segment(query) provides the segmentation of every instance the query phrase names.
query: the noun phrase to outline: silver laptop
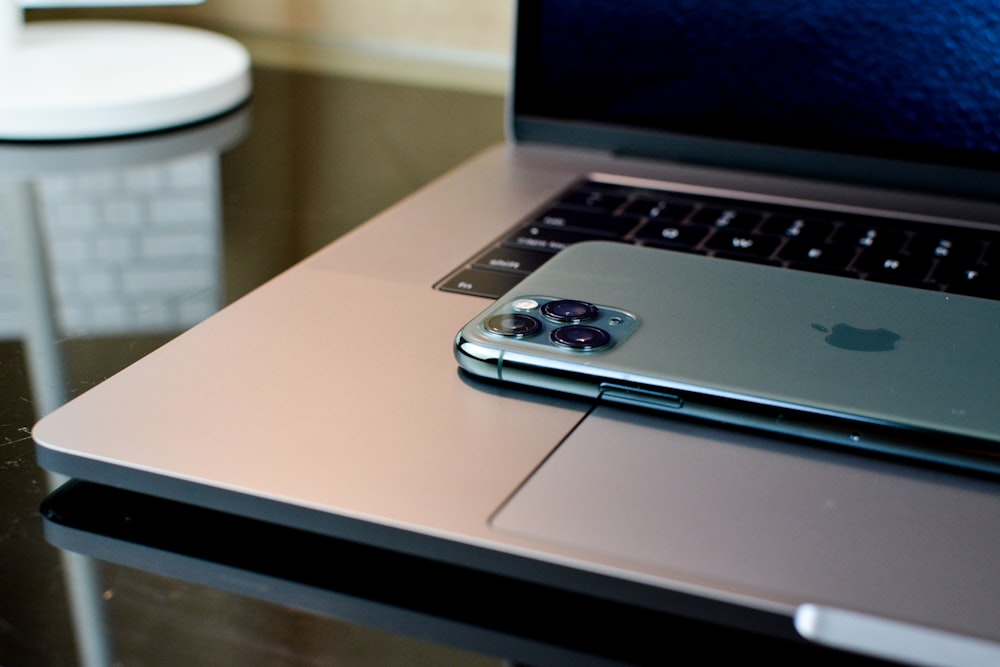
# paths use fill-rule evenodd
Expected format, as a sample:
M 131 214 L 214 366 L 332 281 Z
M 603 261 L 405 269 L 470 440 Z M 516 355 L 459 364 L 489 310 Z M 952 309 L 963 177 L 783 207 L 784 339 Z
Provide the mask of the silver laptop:
M 458 372 L 451 350 L 457 329 L 558 250 L 579 240 L 602 238 L 812 271 L 996 298 L 1000 257 L 1000 131 L 1000 57 L 988 36 L 1000 10 L 967 1 L 939 7 L 905 0 L 847 5 L 645 0 L 627 3 L 535 0 L 519 2 L 509 144 L 489 150 L 42 420 L 34 431 L 40 464 L 59 473 L 492 572 L 721 624 L 917 663 L 995 664 L 1000 648 L 1000 483 L 939 470 L 481 383 Z

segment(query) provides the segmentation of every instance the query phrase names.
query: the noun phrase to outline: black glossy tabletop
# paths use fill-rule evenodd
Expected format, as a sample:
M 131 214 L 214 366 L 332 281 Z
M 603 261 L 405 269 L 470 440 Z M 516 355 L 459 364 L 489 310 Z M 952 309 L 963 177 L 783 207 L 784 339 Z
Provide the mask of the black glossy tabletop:
M 492 96 L 347 79 L 298 72 L 256 69 L 252 103 L 243 111 L 185 131 L 107 142 L 49 145 L 0 143 L 0 666 L 80 665 L 74 634 L 82 633 L 91 651 L 121 665 L 384 665 L 497 664 L 494 660 L 190 583 L 60 552 L 43 538 L 39 505 L 54 483 L 35 463 L 30 428 L 37 417 L 101 381 L 479 150 L 502 140 L 502 99 Z M 79 585 L 90 605 L 73 609 L 70 592 Z

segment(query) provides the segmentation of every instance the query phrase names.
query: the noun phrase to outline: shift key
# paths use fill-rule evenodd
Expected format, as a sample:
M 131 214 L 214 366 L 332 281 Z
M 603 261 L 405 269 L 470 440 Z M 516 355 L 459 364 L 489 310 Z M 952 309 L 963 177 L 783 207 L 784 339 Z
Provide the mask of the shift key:
M 516 273 L 524 275 L 530 274 L 538 268 L 546 261 L 552 257 L 550 253 L 537 252 L 518 248 L 504 247 L 495 247 L 486 252 L 474 261 L 473 265 L 477 268 Z

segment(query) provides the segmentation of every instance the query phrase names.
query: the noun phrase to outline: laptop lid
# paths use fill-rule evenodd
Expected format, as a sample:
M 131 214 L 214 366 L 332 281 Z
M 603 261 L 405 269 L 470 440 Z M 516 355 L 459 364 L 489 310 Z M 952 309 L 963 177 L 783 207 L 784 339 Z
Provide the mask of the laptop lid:
M 995 199 L 1000 148 L 995 119 L 1000 116 L 1000 51 L 989 39 L 1000 27 L 1000 8 L 969 0 L 941 5 L 910 0 L 883 2 L 810 3 L 728 0 L 718 2 L 638 0 L 624 4 L 589 0 L 524 0 L 519 6 L 511 132 L 514 140 L 589 147 L 620 154 Z

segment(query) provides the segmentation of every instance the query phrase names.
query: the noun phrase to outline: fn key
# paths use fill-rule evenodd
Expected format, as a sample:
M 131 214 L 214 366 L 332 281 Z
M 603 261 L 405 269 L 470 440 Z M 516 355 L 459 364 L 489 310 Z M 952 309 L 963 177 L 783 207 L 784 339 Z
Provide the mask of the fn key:
M 450 277 L 438 288 L 445 291 L 469 294 L 490 298 L 497 298 L 517 285 L 526 276 L 518 274 L 472 268 L 462 271 Z

